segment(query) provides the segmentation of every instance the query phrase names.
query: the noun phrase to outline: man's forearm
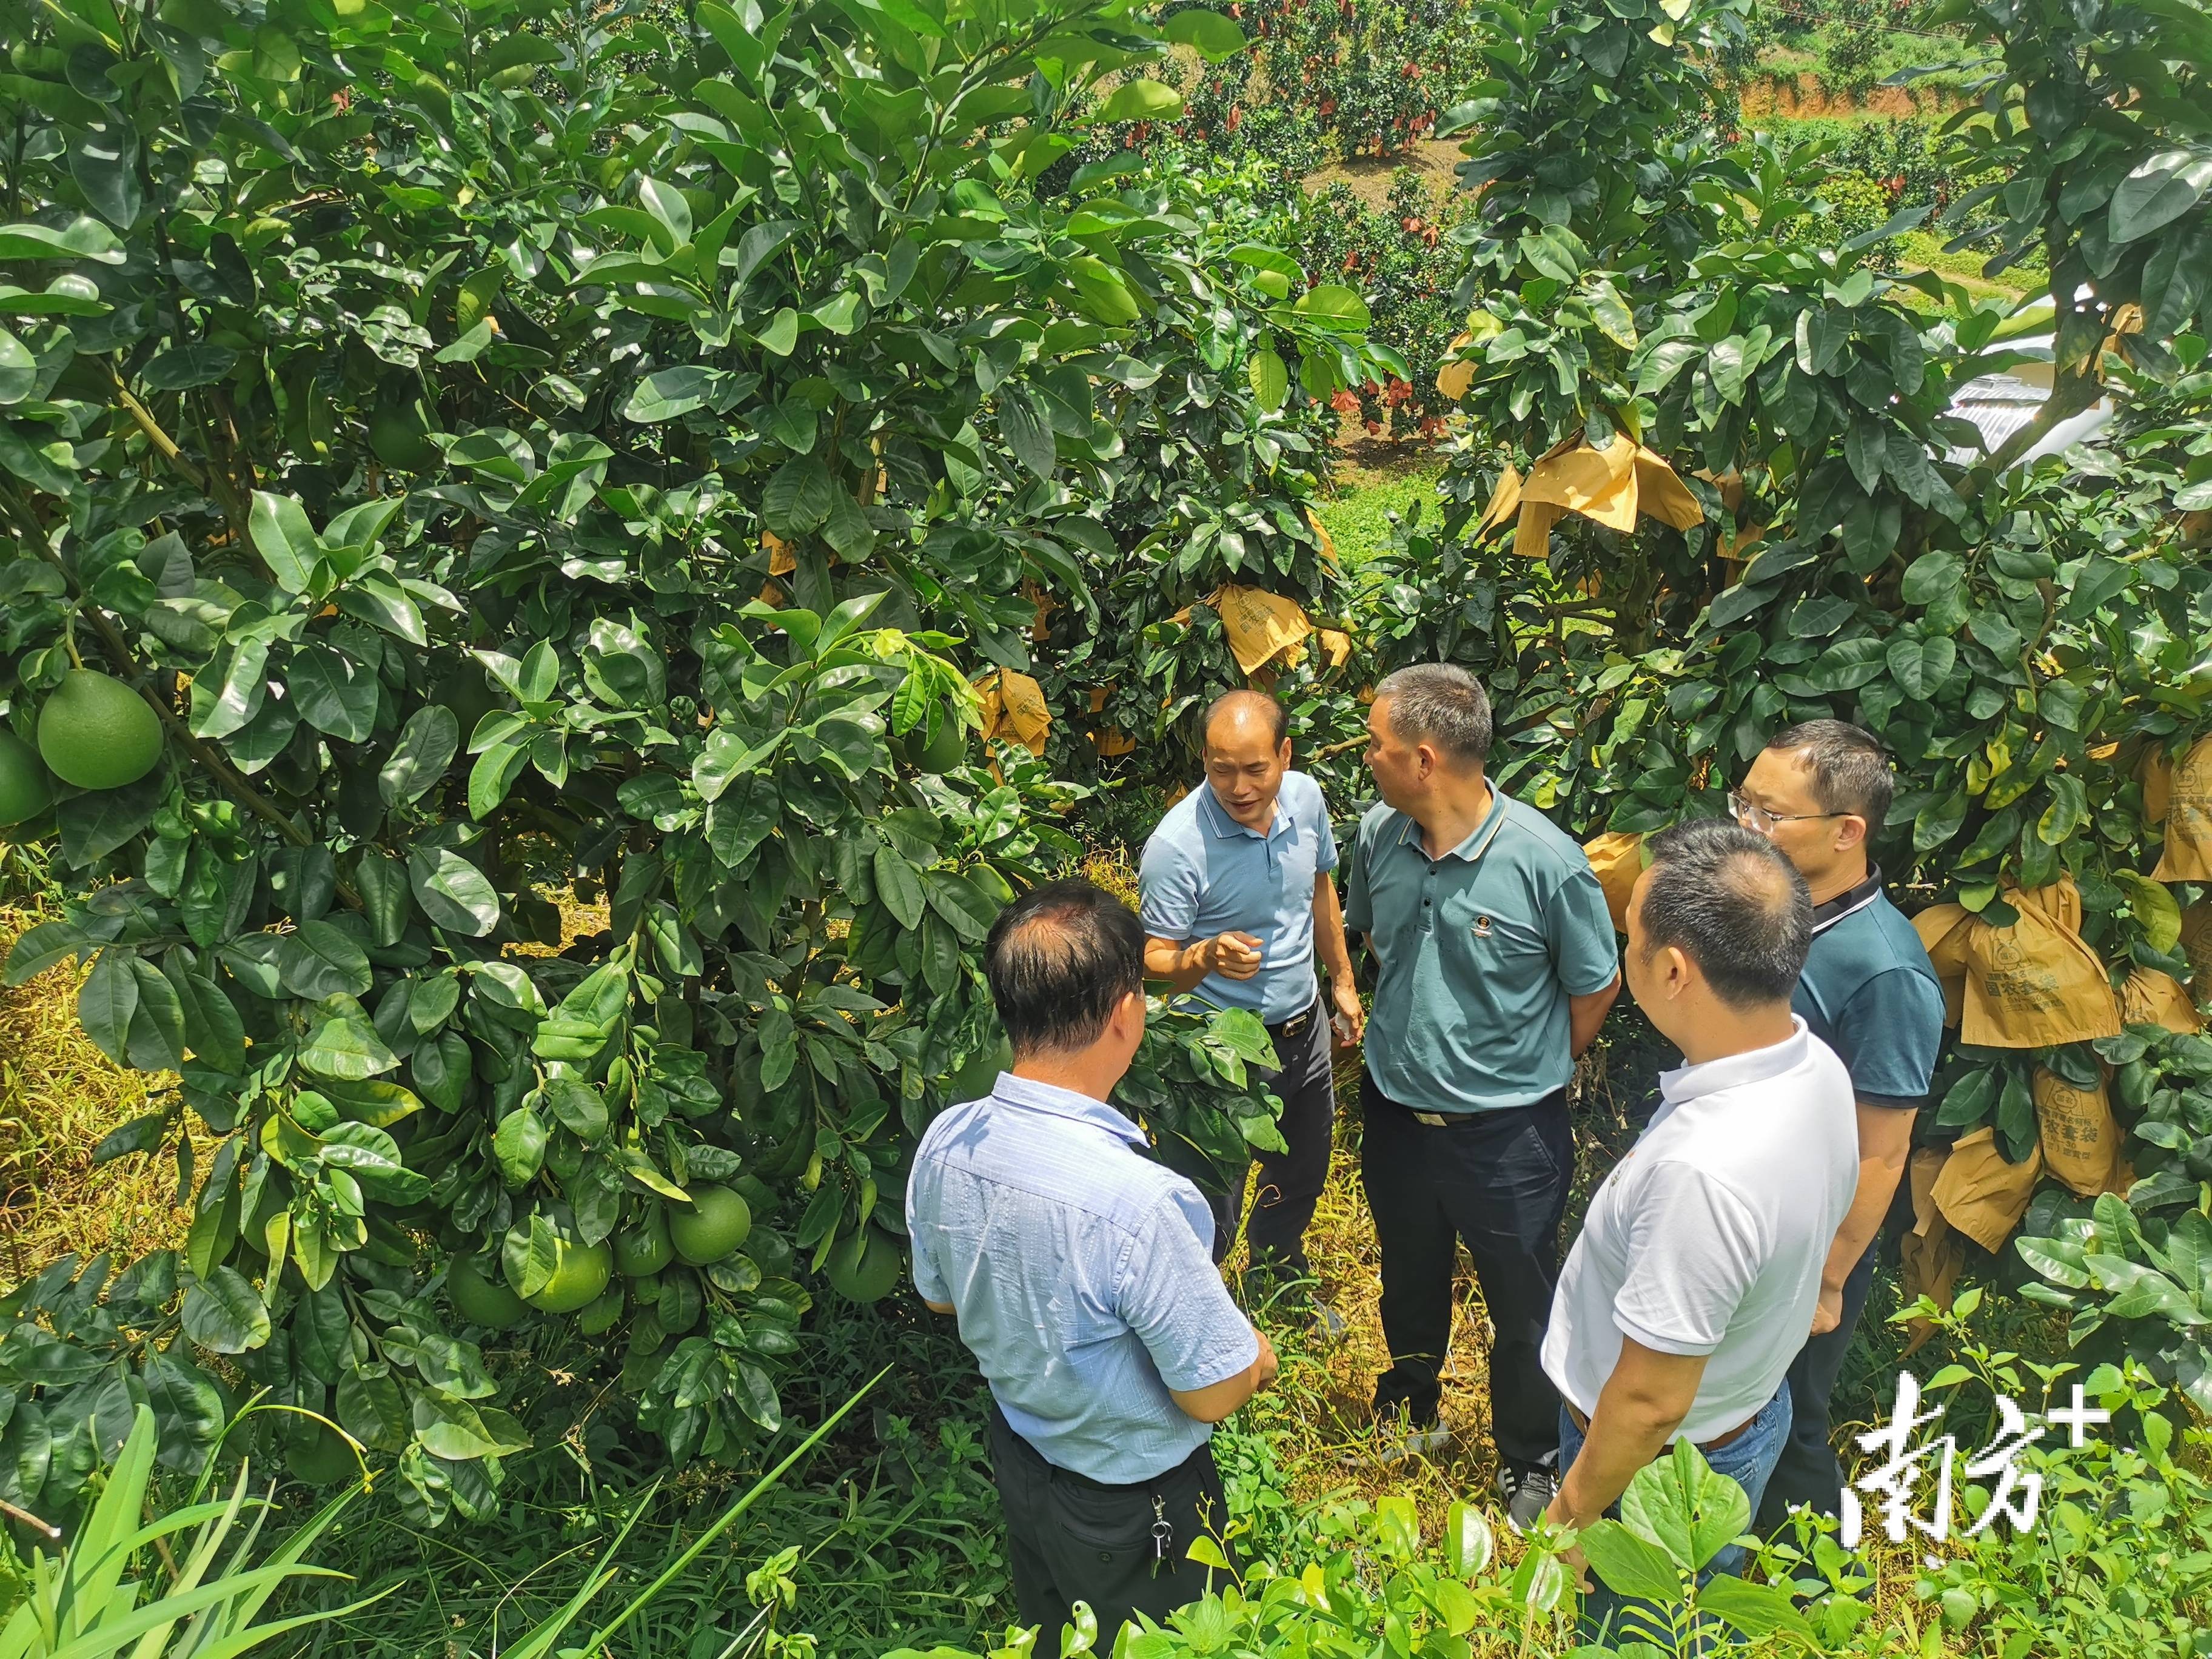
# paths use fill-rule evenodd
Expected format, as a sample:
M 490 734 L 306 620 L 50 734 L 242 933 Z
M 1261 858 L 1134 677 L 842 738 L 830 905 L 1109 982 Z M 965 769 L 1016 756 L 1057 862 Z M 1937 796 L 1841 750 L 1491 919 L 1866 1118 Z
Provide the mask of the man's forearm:
M 1348 986 L 1353 982 L 1353 972 L 1340 902 L 1330 874 L 1323 872 L 1316 876 L 1314 907 L 1316 948 L 1334 983 Z
M 1594 994 L 1570 997 L 1571 1030 L 1570 1035 L 1571 1054 L 1577 1060 L 1594 1040 L 1618 995 L 1621 981 L 1618 973 L 1611 983 Z
M 1610 1387 L 1599 1402 L 1583 1444 L 1560 1486 L 1563 1505 L 1577 1527 L 1587 1526 L 1601 1516 L 1621 1496 L 1636 1474 L 1659 1456 L 1686 1413 L 1660 1413 L 1638 1402 L 1613 1401 Z
M 1206 959 L 1207 940 L 1193 941 L 1187 944 L 1158 938 L 1147 938 L 1145 952 L 1145 970 L 1148 978 L 1167 981 L 1176 993 L 1190 990 L 1206 977 L 1209 970 Z
M 1858 1105 L 1860 1171 L 1852 1203 L 1832 1246 L 1824 1271 L 1823 1284 L 1827 1290 L 1839 1290 L 1877 1233 L 1887 1213 L 1909 1158 L 1914 1114 L 1905 1109 Z

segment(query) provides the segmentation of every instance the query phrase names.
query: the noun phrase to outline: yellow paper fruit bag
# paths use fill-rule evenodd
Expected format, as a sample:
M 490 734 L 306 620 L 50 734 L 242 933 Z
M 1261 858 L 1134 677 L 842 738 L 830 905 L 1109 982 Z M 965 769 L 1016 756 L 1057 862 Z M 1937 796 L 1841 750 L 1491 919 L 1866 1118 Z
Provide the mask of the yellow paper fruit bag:
M 2155 879 L 2198 881 L 2212 879 L 2212 735 L 2197 740 L 2172 767 L 2165 815 L 2165 839 L 2160 863 L 2153 873 Z M 2148 806 L 2152 792 L 2147 776 L 2145 792 Z
M 1967 969 L 1966 946 L 1968 930 L 1979 923 L 1972 915 L 1958 904 L 1938 904 L 1922 910 L 1911 919 L 1938 980 L 1945 1000 L 1945 1024 L 1956 1028 L 1961 1018 Z
M 1583 850 L 1602 888 L 1615 930 L 1626 933 L 1627 909 L 1633 890 L 1645 866 L 1642 834 L 1632 832 L 1607 832 L 1583 844 Z
M 2119 993 L 2123 1018 L 2128 1024 L 2152 1024 L 2181 1034 L 2196 1034 L 2203 1030 L 2203 1019 L 2187 990 L 2169 974 L 2139 967 L 2130 971 Z
M 1930 1197 L 1948 1225 L 1994 1253 L 2002 1248 L 2024 1212 L 2044 1165 L 2039 1146 L 2019 1164 L 2008 1162 L 1996 1145 L 1994 1130 L 1986 1125 L 1956 1141 L 1930 1187 Z
M 2120 1169 L 2121 1136 L 2102 1078 L 2092 1089 L 2079 1088 L 2045 1067 L 2038 1066 L 2030 1085 L 2039 1126 L 2039 1145 L 2049 1170 L 2078 1194 L 2090 1198 L 2114 1188 Z
M 977 683 L 985 739 L 1018 741 L 1036 756 L 1042 756 L 1051 721 L 1040 684 L 1034 678 L 1012 671 L 994 670 Z
M 2119 1034 L 2119 1010 L 2104 964 L 2075 930 L 2081 914 L 2078 891 L 2068 878 L 2043 889 L 2005 893 L 2020 918 L 2012 927 L 1997 927 L 1978 921 L 1966 933 L 1967 976 L 1960 1030 L 1963 1041 L 1981 1046 L 2003 1048 L 2051 1048 Z

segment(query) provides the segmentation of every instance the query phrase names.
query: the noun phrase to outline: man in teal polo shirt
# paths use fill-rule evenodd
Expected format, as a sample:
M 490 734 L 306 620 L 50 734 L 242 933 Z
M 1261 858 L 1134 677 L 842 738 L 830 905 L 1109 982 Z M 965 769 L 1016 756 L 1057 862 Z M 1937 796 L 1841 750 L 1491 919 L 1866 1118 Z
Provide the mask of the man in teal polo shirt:
M 1830 1442 L 1829 1401 L 1872 1283 L 1878 1231 L 1907 1162 L 1917 1113 L 1928 1097 L 1941 1046 L 1944 1007 L 1941 988 L 1914 927 L 1886 897 L 1868 848 L 1883 824 L 1894 791 L 1892 769 L 1877 739 L 1846 722 L 1822 719 L 1789 727 L 1771 738 L 1729 802 L 1740 823 L 1770 838 L 1805 878 L 1814 905 L 1813 941 L 1793 1001 L 1794 1011 L 1845 1063 L 1856 1096 L 1860 1170 L 1855 1198 L 1827 1259 L 1813 1333 L 1788 1374 L 1794 1413 L 1790 1436 L 1765 1494 L 1757 1524 L 1765 1532 L 1783 1525 L 1792 1505 L 1832 1516 L 1840 1510 L 1841 1474 Z
M 1383 802 L 1362 820 L 1346 908 L 1348 927 L 1364 934 L 1378 966 L 1364 1053 L 1363 1178 L 1382 1256 L 1381 1316 L 1392 1363 L 1374 1391 L 1376 1419 L 1403 1425 L 1403 1451 L 1435 1450 L 1449 1437 L 1440 1424 L 1439 1366 L 1449 1344 L 1455 1244 L 1467 1243 L 1493 1329 L 1490 1382 L 1500 1490 L 1516 1529 L 1534 1521 L 1555 1494 L 1559 1398 L 1539 1359 L 1559 1266 L 1558 1235 L 1572 1175 L 1565 1085 L 1620 989 L 1614 934 L 1602 891 L 1579 847 L 1535 810 L 1508 797 L 1485 776 L 1492 726 L 1486 696 L 1465 670 L 1443 665 L 1403 668 L 1383 679 L 1370 714 L 1367 759 Z
M 1260 1189 L 1246 1235 L 1255 1270 L 1293 1281 L 1311 1277 L 1303 1241 L 1328 1178 L 1334 1117 L 1330 1014 L 1352 1041 L 1364 1025 L 1333 876 L 1339 855 L 1322 789 L 1311 777 L 1292 769 L 1287 712 L 1275 697 L 1249 690 L 1227 692 L 1206 708 L 1201 725 L 1206 781 L 1170 808 L 1145 846 L 1139 874 L 1147 974 L 1217 1006 L 1251 1010 L 1265 1023 L 1281 1066 L 1265 1079 L 1284 1103 L 1279 1126 L 1286 1150 L 1259 1155 Z M 1242 1217 L 1245 1181 L 1214 1198 L 1217 1261 L 1226 1254 Z M 1316 1302 L 1313 1313 L 1328 1335 L 1341 1334 L 1341 1319 Z M 1328 968 L 1332 995 L 1322 1000 L 1316 968 Z

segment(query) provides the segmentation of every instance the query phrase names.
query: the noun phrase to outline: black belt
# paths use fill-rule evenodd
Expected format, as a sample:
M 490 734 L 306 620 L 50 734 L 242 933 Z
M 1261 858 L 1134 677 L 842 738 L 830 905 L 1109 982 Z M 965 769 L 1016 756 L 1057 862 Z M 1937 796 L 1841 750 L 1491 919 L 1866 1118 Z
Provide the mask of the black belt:
M 1406 1106 L 1385 1095 L 1382 1097 L 1425 1127 L 1437 1128 L 1465 1127 L 1492 1117 L 1497 1110 L 1534 1112 L 1554 1106 L 1565 1108 L 1566 1093 L 1564 1088 L 1524 1106 L 1489 1110 L 1468 1110 L 1448 1113 L 1429 1112 Z
M 1267 1026 L 1270 1038 L 1279 1043 L 1294 1041 L 1306 1034 L 1321 1014 L 1321 1006 L 1318 996 L 1314 1005 L 1303 1012 L 1282 1022 Z

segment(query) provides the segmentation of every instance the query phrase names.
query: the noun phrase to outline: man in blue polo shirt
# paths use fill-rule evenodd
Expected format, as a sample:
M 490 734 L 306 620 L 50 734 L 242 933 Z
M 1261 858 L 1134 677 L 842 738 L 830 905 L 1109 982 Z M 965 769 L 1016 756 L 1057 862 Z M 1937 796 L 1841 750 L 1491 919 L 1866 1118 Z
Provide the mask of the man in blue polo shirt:
M 1292 769 L 1287 713 L 1276 698 L 1252 690 L 1224 694 L 1206 710 L 1201 728 L 1206 781 L 1171 808 L 1146 843 L 1139 868 L 1147 974 L 1220 1007 L 1250 1009 L 1266 1024 L 1281 1066 L 1266 1080 L 1284 1103 L 1279 1127 L 1288 1150 L 1258 1156 L 1261 1185 L 1247 1236 L 1255 1271 L 1295 1280 L 1311 1277 L 1303 1241 L 1328 1178 L 1334 1123 L 1330 1005 L 1349 1042 L 1364 1027 L 1333 877 L 1339 854 L 1320 786 Z M 1243 1180 L 1216 1202 L 1216 1254 L 1225 1254 L 1243 1212 Z M 1316 1316 L 1331 1334 L 1341 1331 L 1341 1321 L 1316 1304 Z M 1316 962 L 1330 969 L 1330 1004 L 1322 999 Z
M 1492 728 L 1487 697 L 1464 669 L 1440 665 L 1401 669 L 1381 682 L 1370 716 L 1367 759 L 1383 802 L 1362 820 L 1346 909 L 1348 927 L 1364 934 L 1378 963 L 1363 1080 L 1363 1179 L 1382 1256 L 1381 1316 L 1392 1363 L 1374 1392 L 1376 1418 L 1406 1431 L 1393 1451 L 1436 1450 L 1449 1438 L 1440 1423 L 1440 1364 L 1449 1346 L 1455 1245 L 1467 1243 L 1493 1330 L 1489 1378 L 1500 1492 L 1516 1530 L 1533 1522 L 1556 1494 L 1559 1397 L 1539 1357 L 1558 1272 L 1558 1232 L 1570 1189 L 1573 1152 L 1565 1095 L 1576 1059 L 1594 1037 L 1620 988 L 1614 934 L 1603 893 L 1581 848 L 1534 809 L 1508 797 L 1485 776 Z
M 1740 823 L 1770 838 L 1806 878 L 1814 902 L 1814 935 L 1792 1007 L 1845 1063 L 1856 1096 L 1860 1164 L 1856 1195 L 1827 1259 L 1813 1334 L 1788 1373 L 1794 1412 L 1790 1436 L 1765 1492 L 1757 1524 L 1765 1532 L 1781 1526 L 1794 1504 L 1832 1516 L 1840 1510 L 1841 1474 L 1830 1442 L 1829 1401 L 1872 1282 L 1877 1234 L 1908 1159 L 1917 1113 L 1929 1092 L 1942 1041 L 1943 1000 L 1939 983 L 1913 927 L 1887 899 L 1869 857 L 1869 844 L 1882 826 L 1893 793 L 1893 773 L 1879 742 L 1863 730 L 1840 721 L 1822 719 L 1790 727 L 1771 738 L 1729 802 Z
M 1125 1620 L 1139 1610 L 1157 1618 L 1206 1593 L 1208 1575 L 1187 1553 L 1201 1532 L 1220 1540 L 1229 1512 L 1209 1443 L 1213 1427 L 1275 1376 L 1273 1349 L 1235 1306 L 1209 1255 L 1212 1215 L 1194 1185 L 1143 1155 L 1144 1133 L 1108 1103 L 1144 1036 L 1143 932 L 1134 914 L 1097 886 L 1078 878 L 1035 887 L 1004 910 L 986 939 L 986 973 L 1013 1061 L 986 1099 L 951 1106 L 930 1125 L 917 1148 L 906 1202 L 915 1289 L 933 1310 L 953 1316 L 992 1392 L 991 1443 L 1018 1607 L 1024 1622 L 1042 1627 L 1047 1656 L 1079 1600 L 1097 1615 L 1097 1652 L 1109 1653 Z

